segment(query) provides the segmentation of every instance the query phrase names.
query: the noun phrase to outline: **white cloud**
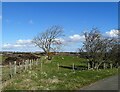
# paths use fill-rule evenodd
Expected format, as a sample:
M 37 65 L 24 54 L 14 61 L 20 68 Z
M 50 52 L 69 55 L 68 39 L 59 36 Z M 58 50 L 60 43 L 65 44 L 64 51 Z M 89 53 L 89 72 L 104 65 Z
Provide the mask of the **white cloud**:
M 10 44 L 4 44 L 2 48 L 5 49 L 13 48 L 12 47 L 12 45 Z
M 33 20 L 29 20 L 29 24 L 33 24 Z
M 112 37 L 117 37 L 118 35 L 119 30 L 111 29 L 113 30 L 111 30 L 105 33 L 109 36 Z
M 11 44 L 13 43 L 6 44 L 3 44 L 2 47 L 3 50 L 5 50 L 9 51 L 7 50 L 12 51 L 37 51 L 42 50 L 38 47 L 35 47 L 34 43 L 33 45 L 32 42 L 30 41 L 33 41 L 29 39 L 23 40 L 25 39 L 21 39 L 17 40 L 15 43 Z M 78 46 L 79 43 L 80 45 L 83 40 L 84 42 L 84 36 L 83 35 L 76 34 L 69 36 L 66 38 L 58 38 L 54 39 L 61 43 L 63 44 L 59 46 L 66 46 L 66 48 L 70 48 L 72 46 L 70 45 Z
M 2 48 L 5 49 L 15 49 L 22 48 L 20 49 L 25 48 L 32 47 L 33 45 L 31 42 L 31 40 L 20 40 L 22 39 L 18 40 L 14 43 L 16 44 L 3 44 Z
M 32 40 L 29 39 L 25 40 L 20 39 L 18 40 L 13 44 L 3 44 L 2 49 L 5 50 L 11 50 L 22 49 L 20 50 L 26 49 L 24 50 L 28 49 L 32 49 L 36 48 L 34 44 L 32 44 Z M 66 41 L 62 38 L 56 38 L 55 41 L 56 39 L 59 43 L 60 40 L 60 43 L 64 44 L 65 42 Z
M 76 41 L 74 42 L 79 41 L 83 41 L 84 40 L 84 36 L 83 35 L 75 34 L 71 36 L 69 36 L 69 37 L 71 41 Z
M 21 45 L 13 44 L 4 44 L 2 48 L 5 49 L 10 49 L 21 48 L 25 47 L 25 45 Z
M 31 44 L 31 41 L 33 40 L 22 40 L 20 39 L 16 41 L 16 44 L 24 45 L 27 44 Z

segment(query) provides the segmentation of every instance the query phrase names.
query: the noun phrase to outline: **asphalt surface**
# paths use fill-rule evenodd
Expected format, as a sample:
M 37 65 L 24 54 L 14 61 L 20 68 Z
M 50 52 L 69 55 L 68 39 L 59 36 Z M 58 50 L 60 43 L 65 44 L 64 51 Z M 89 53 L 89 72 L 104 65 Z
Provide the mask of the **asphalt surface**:
M 86 86 L 80 89 L 81 90 L 118 90 L 118 75 L 114 76 L 112 76 L 108 78 L 106 78 L 102 80 L 96 82 L 88 86 Z

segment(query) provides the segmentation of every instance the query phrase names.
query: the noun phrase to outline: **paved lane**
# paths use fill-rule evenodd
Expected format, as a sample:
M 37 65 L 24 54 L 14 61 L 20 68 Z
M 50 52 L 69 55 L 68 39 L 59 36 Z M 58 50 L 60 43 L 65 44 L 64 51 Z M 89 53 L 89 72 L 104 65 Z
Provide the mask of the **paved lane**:
M 117 75 L 115 76 L 114 76 L 101 80 L 94 83 L 88 86 L 82 88 L 79 90 L 118 90 L 118 75 Z

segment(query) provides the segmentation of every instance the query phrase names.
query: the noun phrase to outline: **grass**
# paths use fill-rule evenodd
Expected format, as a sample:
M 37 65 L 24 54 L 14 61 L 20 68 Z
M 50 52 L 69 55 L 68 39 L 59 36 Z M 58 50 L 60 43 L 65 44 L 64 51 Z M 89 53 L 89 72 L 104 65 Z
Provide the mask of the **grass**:
M 2 57 L 4 56 L 0 55 L 0 64 L 2 64 L 2 60 L 3 61 L 8 57 Z
M 2 56 L 0 54 L 0 64 L 2 64 Z
M 7 84 L 7 86 L 3 87 L 3 90 L 75 90 L 79 89 L 84 86 L 94 82 L 101 79 L 117 74 L 117 69 L 109 69 L 96 71 L 94 70 L 77 70 L 73 71 L 73 70 L 68 68 L 64 68 L 60 67 L 59 71 L 57 65 L 57 63 L 58 63 L 63 66 L 72 66 L 73 62 L 75 65 L 79 65 L 81 66 L 86 65 L 85 60 L 80 58 L 78 58 L 74 56 L 64 56 L 63 55 L 64 59 L 62 59 L 62 56 L 55 56 L 51 62 L 51 63 L 43 61 L 43 67 L 41 72 L 41 67 L 39 64 L 37 67 L 33 67 L 30 71 L 30 69 L 26 71 L 21 73 L 22 74 L 17 74 L 11 79 L 10 83 Z

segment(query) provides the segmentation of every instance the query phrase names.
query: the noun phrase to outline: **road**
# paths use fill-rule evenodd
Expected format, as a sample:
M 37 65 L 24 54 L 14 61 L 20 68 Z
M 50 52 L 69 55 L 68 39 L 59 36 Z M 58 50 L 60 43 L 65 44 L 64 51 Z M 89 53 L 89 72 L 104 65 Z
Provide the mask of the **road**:
M 80 89 L 81 90 L 118 90 L 118 75 L 117 75 L 115 76 L 114 76 L 107 78 L 104 79 L 96 82 L 88 86 L 86 86 Z

